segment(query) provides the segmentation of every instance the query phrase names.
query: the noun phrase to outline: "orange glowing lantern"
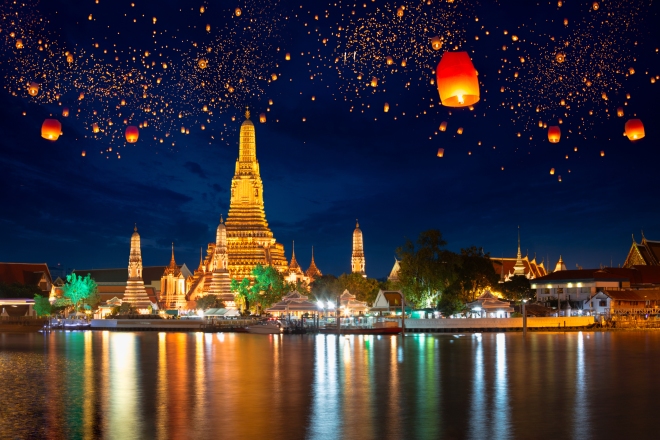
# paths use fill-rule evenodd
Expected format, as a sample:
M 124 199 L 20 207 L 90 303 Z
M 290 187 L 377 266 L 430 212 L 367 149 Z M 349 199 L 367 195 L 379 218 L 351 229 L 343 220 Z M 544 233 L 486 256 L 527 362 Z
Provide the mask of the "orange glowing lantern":
M 399 7 L 397 10 L 397 16 L 399 17 L 403 17 L 404 13 L 404 9 L 403 7 Z
M 601 150 L 600 152 L 600 156 L 603 157 L 605 156 L 605 154 L 604 150 Z
M 16 42 L 16 48 L 19 49 L 23 49 L 24 47 L 22 40 L 23 39 L 17 39 Z
M 390 107 L 388 103 L 386 101 L 384 104 L 384 112 L 389 112 Z
M 549 126 L 548 131 L 548 138 L 549 142 L 553 143 L 557 143 L 560 141 L 561 135 L 561 131 L 559 127 L 560 126 Z
M 242 13 L 241 9 L 237 7 L 235 10 L 235 14 L 237 17 L 241 15 Z
M 85 157 L 86 156 L 86 152 L 84 149 L 81 154 L 82 157 Z
M 401 65 L 402 67 L 406 67 L 407 65 L 407 64 L 406 60 L 402 60 Z
M 550 175 L 554 175 L 555 174 L 555 170 L 556 169 L 552 168 L 550 170 Z
M 376 77 L 372 77 L 370 84 L 373 87 L 377 87 L 378 85 L 378 79 Z
M 594 11 L 597 11 L 599 8 L 599 3 L 597 2 L 593 2 L 592 7 Z
M 291 57 L 290 53 L 286 53 L 285 56 L 285 60 L 289 61 L 291 58 Z
M 439 148 L 437 153 L 437 157 L 441 157 L 441 159 L 444 155 L 444 150 L 443 148 Z
M 204 69 L 208 67 L 208 62 L 206 59 L 202 58 L 198 60 L 198 66 L 200 69 Z
M 72 54 L 68 53 L 67 52 L 66 59 L 69 64 L 73 63 L 74 59 Z
M 266 121 L 266 115 L 265 113 L 261 113 L 259 116 L 259 119 L 260 123 L 265 123 Z
M 98 123 L 93 123 L 92 125 L 92 129 L 93 133 L 98 133 L 99 131 Z
M 625 127 L 625 133 L 628 138 L 632 141 L 641 139 L 645 137 L 645 132 L 643 124 L 640 119 L 631 119 L 626 122 Z
M 386 64 L 388 65 L 392 65 L 393 63 L 393 58 L 391 56 L 387 56 L 386 59 Z
M 436 36 L 436 37 L 431 38 L 431 45 L 432 49 L 436 51 L 441 49 L 443 44 L 441 38 Z
M 624 115 L 624 111 L 622 107 L 618 107 L 617 110 L 617 116 L 619 117 L 623 117 Z
M 28 92 L 30 96 L 36 96 L 39 92 L 40 86 L 39 84 L 35 82 L 31 82 L 28 86 Z
M 561 52 L 559 54 L 558 52 L 555 58 L 558 63 L 563 63 L 565 60 L 565 54 Z
M 139 130 L 137 126 L 128 126 L 126 129 L 125 133 L 126 141 L 129 143 L 136 143 L 139 137 Z
M 69 109 L 65 107 L 64 107 L 62 111 L 62 116 L 64 117 L 68 117 L 69 115 Z
M 467 52 L 459 51 L 461 52 L 445 52 L 442 57 L 436 69 L 437 86 L 442 104 L 449 107 L 466 107 L 478 102 L 480 98 L 479 85 L 477 76 L 477 72 L 473 65 Z
M 462 135 L 463 133 L 463 128 L 461 127 L 460 126 L 457 130 L 457 134 Z
M 274 81 L 278 79 L 278 77 L 276 73 L 272 73 L 271 76 L 272 81 Z
M 57 140 L 61 134 L 61 124 L 58 120 L 54 119 L 45 119 L 42 125 L 41 132 L 41 136 L 45 139 L 53 141 Z
M 446 131 L 447 126 L 447 122 L 445 121 L 444 121 L 440 124 L 439 129 L 442 132 Z

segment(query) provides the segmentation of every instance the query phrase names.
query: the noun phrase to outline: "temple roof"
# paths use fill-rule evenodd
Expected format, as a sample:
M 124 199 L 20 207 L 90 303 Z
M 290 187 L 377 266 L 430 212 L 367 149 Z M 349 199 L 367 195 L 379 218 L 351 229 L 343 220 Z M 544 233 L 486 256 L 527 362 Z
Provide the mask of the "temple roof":
M 637 285 L 660 284 L 660 266 L 646 266 L 640 265 L 629 268 L 614 268 L 571 270 L 566 270 L 555 272 L 534 280 L 534 283 L 560 282 L 591 281 L 605 280 L 616 281 L 628 281 L 633 285 Z
M 172 274 L 174 277 L 178 277 L 181 273 L 180 269 L 177 265 L 175 261 L 174 250 L 174 246 L 172 243 L 172 251 L 171 260 L 169 266 L 167 266 L 163 274 L 165 276 Z
M 7 284 L 18 283 L 26 285 L 38 285 L 43 276 L 45 276 L 48 282 L 52 284 L 52 278 L 46 263 L 0 263 L 0 282 L 3 282 Z
M 633 235 L 633 242 L 631 248 L 624 264 L 624 267 L 630 267 L 636 265 L 643 265 L 656 266 L 660 265 L 660 241 L 655 241 L 647 240 L 642 232 L 642 241 L 639 243 L 636 242 Z
M 81 270 L 77 269 L 72 272 L 82 276 L 86 276 L 88 272 L 98 285 L 105 284 L 126 284 L 127 280 L 127 268 L 110 268 L 108 269 L 95 269 Z M 142 278 L 145 285 L 151 284 L 155 281 L 159 282 L 167 266 L 143 266 Z M 177 265 L 178 269 L 185 275 L 190 273 L 185 264 L 181 265 Z
M 311 279 L 311 281 L 322 276 L 322 274 L 320 270 L 315 264 L 314 257 L 314 249 L 312 246 L 312 255 L 311 262 L 309 267 L 305 273 L 305 275 Z
M 501 277 L 502 281 L 509 277 L 514 275 L 515 273 L 514 267 L 517 261 L 517 258 L 500 258 L 490 257 L 496 272 Z M 535 258 L 531 260 L 530 261 L 527 256 L 520 258 L 525 269 L 525 276 L 531 279 L 537 278 L 546 275 L 546 270 L 543 263 L 537 263 Z
M 292 247 L 292 256 L 291 261 L 288 267 L 289 271 L 290 272 L 294 272 L 301 275 L 303 274 L 302 270 L 296 259 L 295 254 L 295 242 L 293 242 Z

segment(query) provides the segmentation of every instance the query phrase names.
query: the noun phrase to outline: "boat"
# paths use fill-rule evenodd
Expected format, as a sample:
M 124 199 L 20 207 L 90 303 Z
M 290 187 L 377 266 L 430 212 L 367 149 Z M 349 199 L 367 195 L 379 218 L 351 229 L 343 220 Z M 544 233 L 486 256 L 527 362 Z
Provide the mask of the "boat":
M 339 333 L 336 327 L 328 327 L 319 329 L 320 334 L 331 334 L 354 335 L 386 335 L 399 334 L 403 331 L 401 327 L 385 327 L 378 328 L 370 327 L 372 328 L 363 327 L 365 328 L 355 327 L 340 327 Z
M 43 330 L 48 321 L 47 319 L 24 317 L 2 317 L 0 320 L 0 333 L 4 332 L 7 333 L 23 333 L 36 332 Z
M 273 320 L 268 320 L 246 327 L 246 332 L 254 334 L 280 334 L 284 333 L 285 328 L 283 324 L 279 321 Z

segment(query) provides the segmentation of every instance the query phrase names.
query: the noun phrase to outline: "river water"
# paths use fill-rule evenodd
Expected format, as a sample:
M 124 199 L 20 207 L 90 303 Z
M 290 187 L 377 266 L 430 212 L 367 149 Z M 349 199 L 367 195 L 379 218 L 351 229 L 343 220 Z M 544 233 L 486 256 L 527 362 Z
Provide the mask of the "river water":
M 379 336 L 293 335 L 257 335 L 226 333 L 84 332 L 39 334 L 0 334 L 0 438 L 92 439 L 336 439 L 493 439 L 508 438 L 561 439 L 658 438 L 656 418 L 660 389 L 660 332 L 572 333 L 495 334 Z

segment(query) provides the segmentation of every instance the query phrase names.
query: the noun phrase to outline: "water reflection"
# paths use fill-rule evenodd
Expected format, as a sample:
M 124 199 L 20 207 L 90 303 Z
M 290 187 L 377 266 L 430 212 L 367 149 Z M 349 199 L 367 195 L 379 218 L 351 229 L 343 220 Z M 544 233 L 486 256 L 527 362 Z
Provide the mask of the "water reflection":
M 621 423 L 617 420 L 654 420 L 656 397 L 652 386 L 660 360 L 660 333 L 530 333 L 525 340 L 518 334 L 388 336 L 278 335 L 74 332 L 44 335 L 0 335 L 0 371 L 3 382 L 3 402 L 0 413 L 3 438 L 155 438 L 159 439 L 248 438 L 288 439 L 383 438 L 637 438 L 652 437 L 644 423 Z

